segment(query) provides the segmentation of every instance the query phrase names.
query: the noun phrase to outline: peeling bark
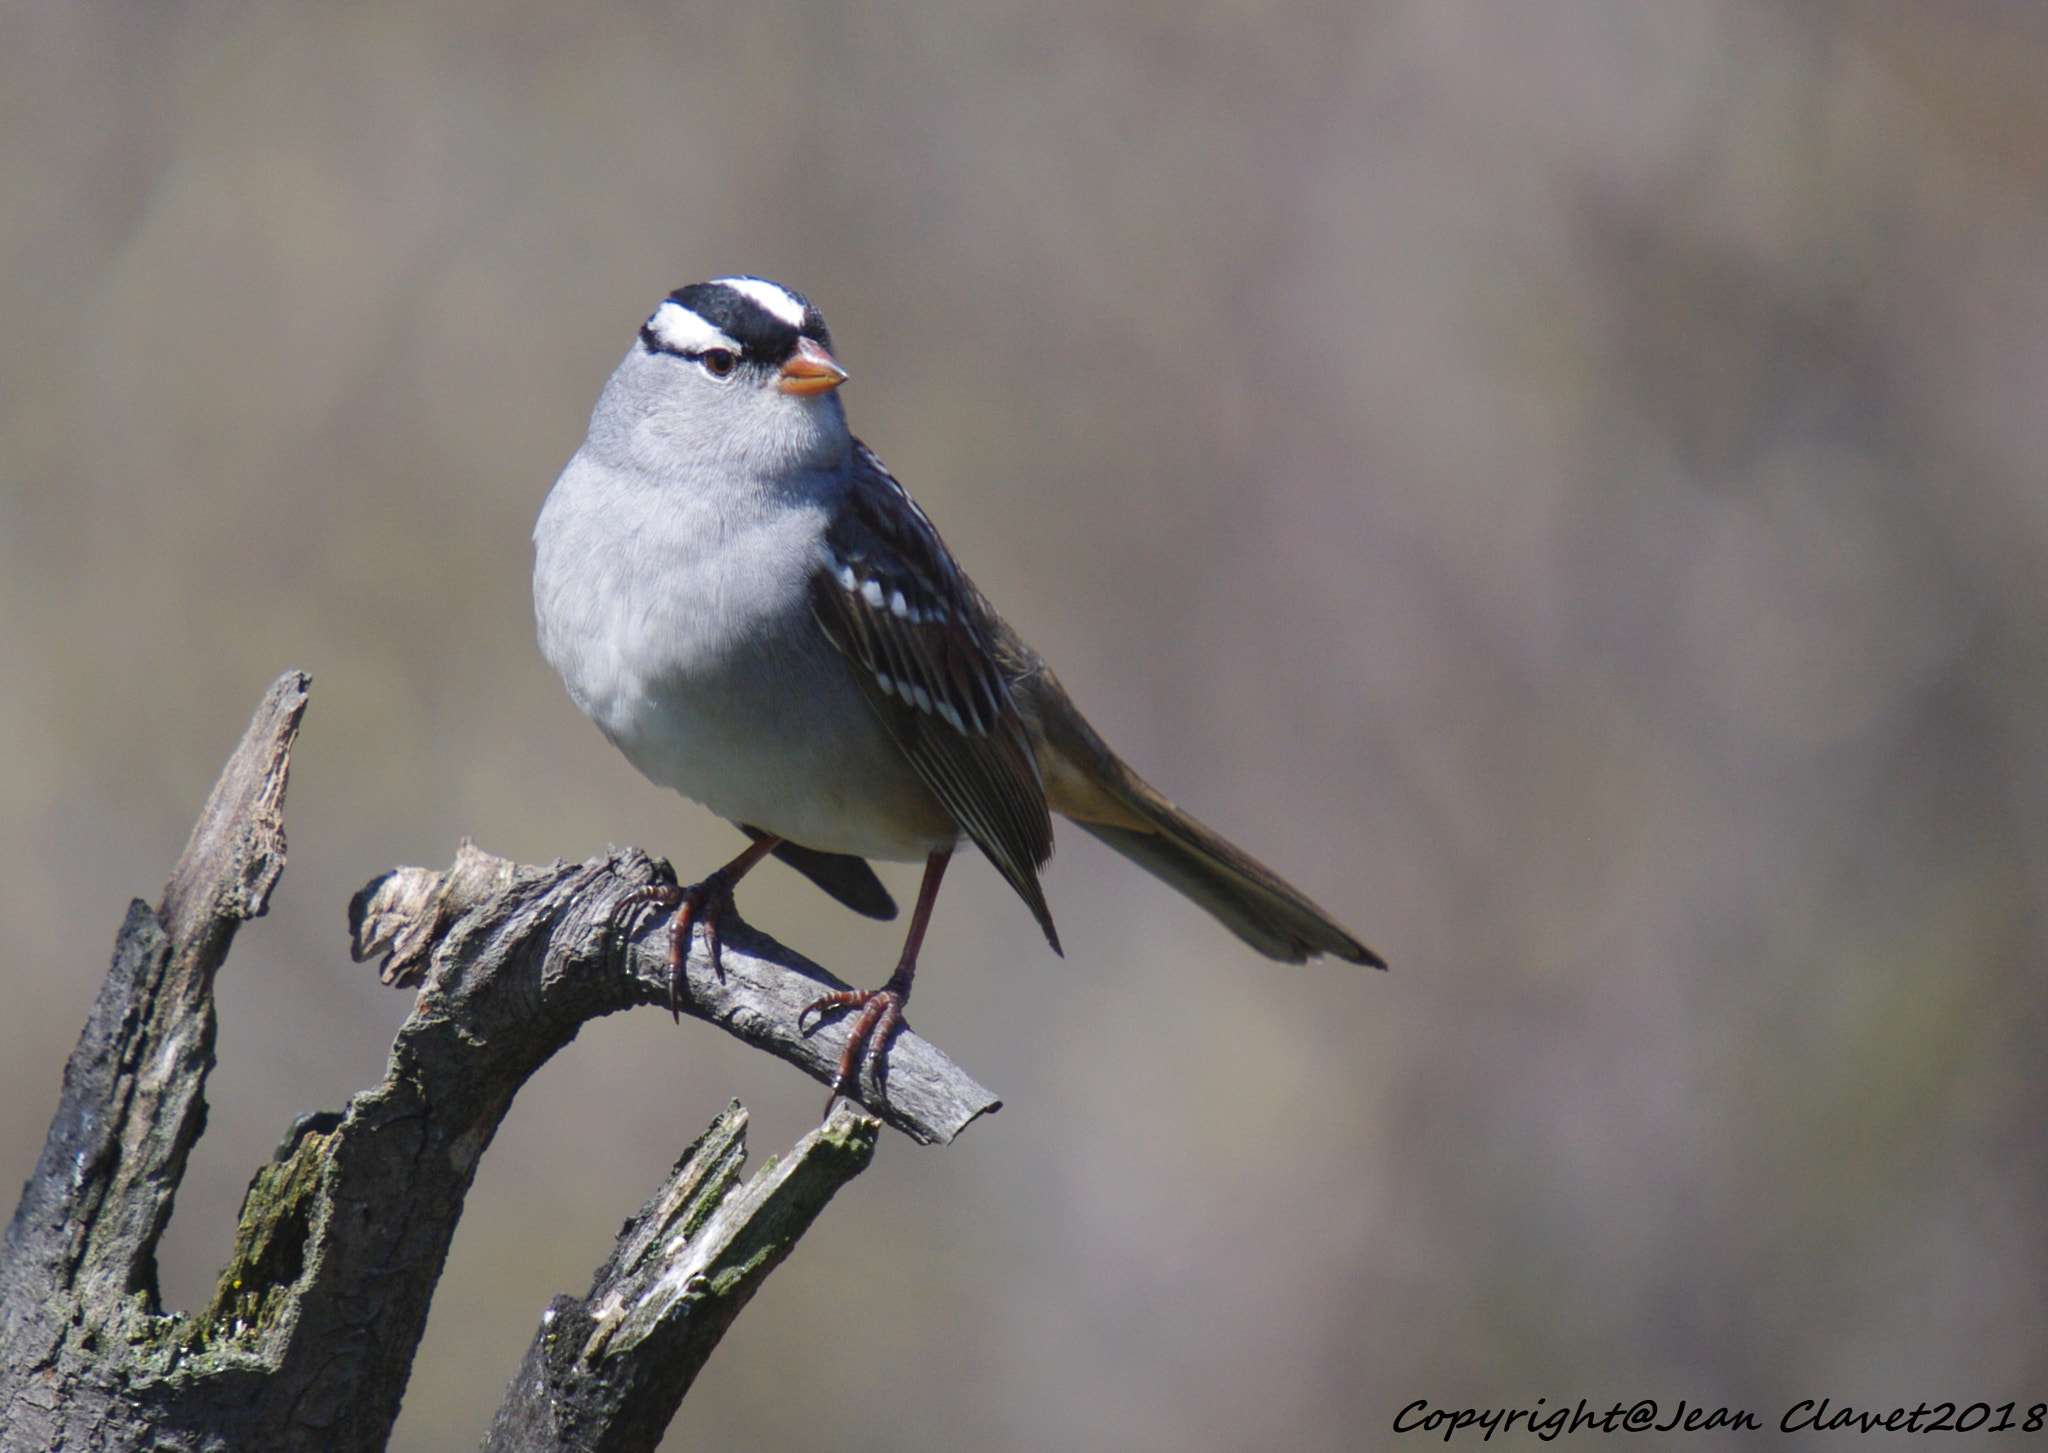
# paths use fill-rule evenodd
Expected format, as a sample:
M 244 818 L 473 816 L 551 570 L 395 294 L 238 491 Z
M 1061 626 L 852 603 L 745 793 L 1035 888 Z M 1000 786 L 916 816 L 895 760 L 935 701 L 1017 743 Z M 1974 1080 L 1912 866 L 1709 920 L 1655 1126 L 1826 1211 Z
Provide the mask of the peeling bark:
M 261 914 L 285 861 L 282 809 L 290 752 L 307 699 L 307 677 L 290 672 L 272 687 L 208 803 L 159 905 L 132 904 L 103 987 L 66 1070 L 59 1108 L 0 1253 L 0 1449 L 379 1450 L 388 1441 L 437 1281 L 479 1160 L 521 1085 L 593 1017 L 669 1000 L 666 917 L 634 907 L 632 894 L 667 871 L 631 849 L 579 865 L 516 866 L 464 844 L 447 872 L 397 868 L 366 887 L 350 906 L 355 957 L 386 955 L 386 981 L 420 983 L 416 1005 L 395 1039 L 384 1079 L 337 1111 L 302 1118 L 248 1188 L 230 1264 L 203 1312 L 163 1313 L 154 1258 L 190 1148 L 205 1127 L 204 1081 L 214 1062 L 214 978 L 242 921 Z M 491 1433 L 499 1448 L 652 1448 L 717 1337 L 838 1186 L 866 1166 L 880 1125 L 843 1104 L 788 1157 L 744 1186 L 737 1181 L 744 1112 L 728 1111 L 626 1231 L 589 1297 L 552 1306 Z M 845 1038 L 843 1021 L 803 1031 L 801 1009 L 840 981 L 736 922 L 725 935 L 721 976 L 696 952 L 687 965 L 681 1006 L 829 1083 Z M 891 1041 L 883 1081 L 858 1087 L 875 1116 L 923 1142 L 941 1144 L 1000 1103 L 908 1028 Z

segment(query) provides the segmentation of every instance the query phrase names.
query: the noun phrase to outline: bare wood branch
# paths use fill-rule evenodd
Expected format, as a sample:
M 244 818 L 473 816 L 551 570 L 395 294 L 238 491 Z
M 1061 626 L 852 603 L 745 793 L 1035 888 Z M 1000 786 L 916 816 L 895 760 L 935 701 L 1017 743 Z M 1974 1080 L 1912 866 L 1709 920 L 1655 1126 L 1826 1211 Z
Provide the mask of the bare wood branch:
M 290 671 L 271 686 L 203 812 L 156 911 L 134 902 L 117 940 L 114 961 L 65 1071 L 63 1093 L 37 1167 L 9 1226 L 0 1265 L 0 1420 L 10 1437 L 38 1424 L 39 1410 L 68 1396 L 53 1360 L 67 1328 L 92 1320 L 110 1336 L 147 1336 L 158 1311 L 155 1252 L 190 1150 L 205 1122 L 204 1083 L 214 1063 L 213 981 L 241 921 L 261 914 L 283 864 L 282 806 L 290 753 L 305 709 L 309 679 Z M 29 1433 L 20 1446 L 46 1446 Z
M 429 978 L 425 994 L 438 993 L 426 951 L 458 919 L 459 958 L 471 954 L 473 939 L 512 931 L 482 907 L 506 892 L 519 918 L 551 921 L 554 950 L 581 964 L 596 965 L 616 956 L 618 973 L 598 1014 L 639 1004 L 669 1004 L 667 916 L 631 906 L 633 894 L 668 875 L 638 850 L 628 849 L 576 866 L 514 867 L 464 841 L 446 874 L 412 867 L 395 869 L 369 884 L 350 905 L 354 950 L 359 959 L 390 953 L 382 977 L 397 984 Z M 828 971 L 741 922 L 732 922 L 722 938 L 721 973 L 713 970 L 702 936 L 694 938 L 677 1007 L 799 1067 L 823 1084 L 831 1085 L 850 1027 L 850 1015 L 807 1024 L 803 1011 L 820 996 L 848 987 Z M 947 1144 L 976 1118 L 999 1109 L 1002 1102 L 906 1025 L 890 1042 L 879 1085 L 864 1077 L 857 1098 L 886 1123 L 925 1144 Z
M 656 1447 L 692 1381 L 731 1322 L 839 1187 L 869 1164 L 880 1125 L 843 1104 L 784 1157 L 741 1187 L 746 1114 L 736 1102 L 680 1160 L 670 1178 L 621 1234 L 617 1248 L 585 1298 L 557 1297 L 549 1308 L 484 1442 L 486 1453 L 547 1453 L 572 1448 L 584 1453 L 643 1453 Z
M 232 1262 L 204 1313 L 166 1317 L 159 1309 L 153 1256 L 190 1149 L 204 1123 L 203 1083 L 213 1061 L 213 980 L 240 922 L 262 912 L 283 864 L 282 797 L 308 682 L 293 672 L 274 685 L 201 818 L 159 909 L 133 905 L 94 1011 L 67 1068 L 62 1103 L 0 1255 L 0 1452 L 63 1446 L 173 1450 L 380 1450 L 389 1436 L 444 1259 L 479 1159 L 522 1083 L 592 1017 L 667 999 L 666 936 L 660 915 L 626 911 L 658 867 L 634 850 L 576 865 L 519 868 L 466 845 L 449 871 L 394 870 L 359 894 L 350 914 L 357 957 L 389 951 L 388 977 L 419 978 L 421 991 L 393 1046 L 384 1080 L 338 1113 L 304 1117 L 248 1189 Z M 610 1270 L 630 1299 L 593 1305 L 588 1355 L 545 1370 L 593 1393 L 588 1428 L 655 1428 L 674 1410 L 653 1367 L 692 1374 L 718 1333 L 839 1182 L 866 1164 L 876 1126 L 844 1106 L 786 1167 L 718 1198 L 714 1223 L 679 1247 L 651 1232 L 622 1246 Z M 825 1078 L 837 1061 L 846 1026 L 803 1027 L 801 1008 L 840 982 L 772 941 L 733 924 L 720 976 L 698 955 L 687 965 L 687 1009 Z M 859 1091 L 888 1122 L 923 1141 L 944 1141 L 1000 1103 L 907 1029 L 891 1043 L 884 1080 Z M 675 1210 L 649 1218 L 648 1227 L 697 1222 Z

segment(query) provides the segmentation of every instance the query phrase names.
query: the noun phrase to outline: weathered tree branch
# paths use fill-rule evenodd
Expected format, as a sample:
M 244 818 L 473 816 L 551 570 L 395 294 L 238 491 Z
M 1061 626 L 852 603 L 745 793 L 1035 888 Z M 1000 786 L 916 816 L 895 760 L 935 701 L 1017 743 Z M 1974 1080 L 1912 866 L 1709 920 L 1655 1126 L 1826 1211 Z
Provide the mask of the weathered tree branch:
M 550 1306 L 485 1440 L 486 1453 L 531 1453 L 568 1447 L 593 1453 L 638 1453 L 655 1448 L 692 1380 L 737 1314 L 839 1186 L 865 1167 L 872 1155 L 879 1123 L 842 1105 L 786 1157 L 742 1187 L 737 1178 L 744 1151 L 745 1112 L 736 1102 L 682 1158 L 664 1186 L 624 1231 L 586 1298 L 558 1297 Z
M 668 999 L 665 920 L 627 902 L 659 870 L 631 850 L 577 866 L 516 867 L 465 846 L 448 873 L 401 868 L 370 884 L 350 907 L 356 956 L 390 952 L 386 977 L 422 982 L 381 1084 L 354 1097 L 343 1112 L 304 1117 L 249 1188 L 232 1261 L 208 1309 L 194 1317 L 160 1313 L 154 1256 L 187 1155 L 204 1124 L 203 1081 L 213 1062 L 213 980 L 240 921 L 260 914 L 284 861 L 281 810 L 289 753 L 306 698 L 306 678 L 294 672 L 274 685 L 207 807 L 158 910 L 133 905 L 100 997 L 66 1071 L 62 1102 L 0 1257 L 0 1448 L 381 1449 L 389 1435 L 440 1271 L 478 1161 L 521 1084 L 592 1017 Z M 493 1436 L 505 1447 L 651 1447 L 716 1337 L 838 1184 L 865 1165 L 876 1125 L 843 1108 L 784 1165 L 735 1191 L 737 1124 L 722 1120 L 635 1224 L 586 1301 L 557 1303 L 509 1396 Z M 843 1022 L 802 1032 L 801 1008 L 839 981 L 736 922 L 726 935 L 722 977 L 697 952 L 687 966 L 684 1007 L 828 1080 L 843 1044 Z M 863 1083 L 860 1097 L 887 1121 L 922 1141 L 944 1141 L 999 1102 L 907 1029 L 891 1042 L 883 1084 Z M 562 1328 L 590 1326 L 572 1346 Z
M 285 859 L 281 812 L 290 751 L 306 706 L 308 677 L 289 672 L 272 686 L 204 808 L 156 911 L 136 900 L 117 939 L 114 961 L 65 1071 L 60 1105 L 0 1252 L 0 1422 L 11 1447 L 55 1447 L 57 1431 L 79 1426 L 65 1409 L 79 1397 L 77 1358 L 59 1355 L 75 1346 L 134 1346 L 145 1363 L 169 1355 L 158 1337 L 155 1252 L 190 1150 L 205 1124 L 204 1081 L 214 1062 L 216 1020 L 212 984 L 241 921 L 262 914 Z
M 575 1022 L 639 1005 L 669 1005 L 668 916 L 652 914 L 629 901 L 647 884 L 666 880 L 666 870 L 633 848 L 573 866 L 517 867 L 463 842 L 449 871 L 397 868 L 366 885 L 350 905 L 351 930 L 358 959 L 389 953 L 382 975 L 387 983 L 426 982 L 419 1012 L 458 1013 L 467 1023 L 488 1012 L 470 1001 L 474 981 L 494 979 L 497 966 L 538 933 L 545 935 L 558 977 L 527 992 L 573 980 Z M 730 920 L 722 937 L 721 972 L 714 972 L 701 935 L 694 938 L 677 1007 L 793 1064 L 829 1087 L 835 1075 L 852 1016 L 805 1025 L 802 1011 L 822 995 L 848 987 L 828 971 L 743 924 Z M 887 1123 L 925 1144 L 946 1144 L 977 1117 L 997 1110 L 1002 1103 L 912 1030 L 904 1028 L 889 1043 L 881 1085 L 864 1078 L 857 1098 Z M 507 1006 L 521 1020 L 531 1011 L 523 994 Z M 438 959 L 463 971 L 436 968 L 427 951 L 439 941 Z

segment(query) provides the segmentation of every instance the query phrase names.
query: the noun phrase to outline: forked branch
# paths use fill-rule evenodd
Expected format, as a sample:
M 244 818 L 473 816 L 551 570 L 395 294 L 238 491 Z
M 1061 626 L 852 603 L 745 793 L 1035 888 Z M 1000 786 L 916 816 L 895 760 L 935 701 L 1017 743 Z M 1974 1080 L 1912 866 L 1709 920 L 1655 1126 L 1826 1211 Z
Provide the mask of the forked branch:
M 479 1160 L 521 1085 L 593 1017 L 668 1000 L 667 935 L 626 900 L 665 869 L 633 850 L 574 866 L 518 867 L 465 845 L 447 872 L 398 868 L 368 885 L 351 906 L 356 956 L 387 954 L 386 977 L 421 983 L 382 1080 L 335 1112 L 302 1117 L 248 1189 L 232 1261 L 206 1311 L 165 1316 L 159 1305 L 154 1259 L 188 1155 L 204 1124 L 203 1084 L 213 1064 L 214 980 L 239 923 L 261 914 L 285 861 L 281 803 L 308 680 L 292 672 L 274 685 L 214 792 L 159 906 L 132 905 L 96 1005 L 67 1066 L 60 1105 L 0 1255 L 0 1451 L 82 1445 L 113 1450 L 380 1450 L 387 1441 L 456 1223 Z M 743 1186 L 737 1180 L 743 1112 L 723 1116 L 629 1229 L 589 1298 L 553 1308 L 493 1430 L 501 1448 L 651 1448 L 716 1337 L 838 1186 L 866 1165 L 878 1125 L 844 1105 L 782 1163 Z M 687 967 L 683 1007 L 829 1082 L 846 1028 L 829 1022 L 806 1036 L 798 1014 L 839 980 L 736 923 L 725 936 L 722 978 L 698 954 Z M 944 1142 L 1000 1103 L 907 1028 L 891 1043 L 884 1083 L 862 1085 L 862 1100 L 884 1120 L 923 1142 Z

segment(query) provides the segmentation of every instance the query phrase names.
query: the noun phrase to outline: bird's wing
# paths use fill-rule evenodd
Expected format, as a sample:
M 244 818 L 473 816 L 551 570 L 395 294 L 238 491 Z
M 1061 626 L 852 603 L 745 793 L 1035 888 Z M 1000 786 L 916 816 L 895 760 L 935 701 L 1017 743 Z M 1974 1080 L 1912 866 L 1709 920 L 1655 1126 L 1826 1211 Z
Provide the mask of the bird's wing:
M 1051 820 L 1032 748 L 995 651 L 996 623 L 991 609 L 954 562 L 930 521 L 870 450 L 856 442 L 854 476 L 846 507 L 835 512 L 812 588 L 813 613 L 834 645 L 854 664 L 863 689 L 918 775 L 1029 906 L 1056 952 L 1060 944 L 1036 874 L 1052 854 Z

